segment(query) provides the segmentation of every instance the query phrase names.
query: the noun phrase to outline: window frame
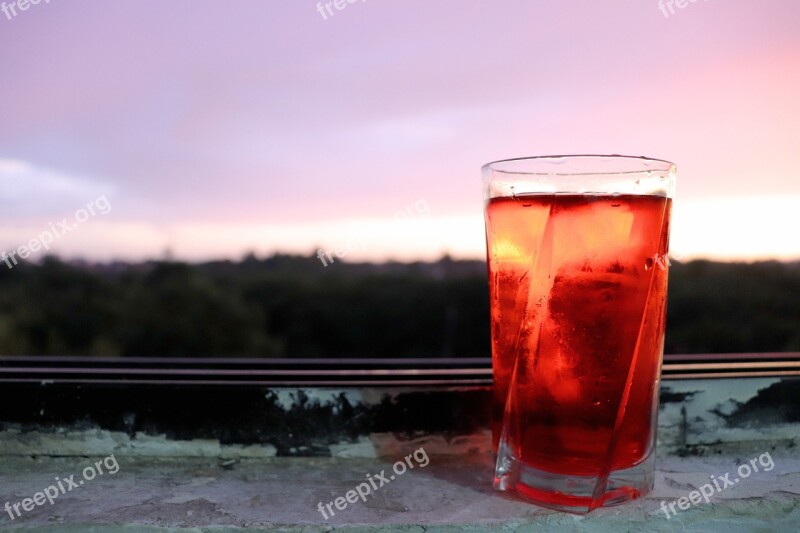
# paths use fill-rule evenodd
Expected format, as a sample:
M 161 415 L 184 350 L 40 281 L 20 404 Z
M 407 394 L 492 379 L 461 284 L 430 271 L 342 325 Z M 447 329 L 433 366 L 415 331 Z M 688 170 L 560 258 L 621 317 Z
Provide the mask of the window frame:
M 58 356 L 1 356 L 0 361 L 0 383 L 28 383 L 74 385 L 161 385 L 294 387 L 311 386 L 335 387 L 382 386 L 489 386 L 492 382 L 491 358 L 348 359 L 283 359 L 219 358 L 164 358 L 142 357 L 109 358 Z M 662 379 L 761 377 L 800 376 L 800 353 L 762 353 L 665 355 L 662 368 Z

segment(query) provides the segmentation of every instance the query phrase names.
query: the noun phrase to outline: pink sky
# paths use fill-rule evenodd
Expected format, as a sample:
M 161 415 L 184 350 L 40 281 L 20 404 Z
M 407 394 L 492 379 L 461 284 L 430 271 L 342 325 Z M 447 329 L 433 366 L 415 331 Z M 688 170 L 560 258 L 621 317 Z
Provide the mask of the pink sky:
M 278 250 L 303 253 L 358 241 L 350 259 L 431 258 L 447 252 L 464 257 L 483 256 L 480 165 L 499 158 L 558 153 L 621 153 L 670 159 L 679 166 L 678 194 L 675 202 L 673 250 L 683 257 L 800 259 L 800 98 L 800 3 L 793 1 L 709 0 L 692 3 L 665 18 L 656 0 L 534 2 L 529 0 L 488 2 L 392 0 L 357 2 L 323 20 L 314 1 L 121 0 L 104 2 L 54 0 L 34 5 L 10 20 L 0 12 L 0 251 L 15 249 L 103 194 L 113 207 L 108 214 L 93 217 L 52 244 L 52 251 L 66 257 L 135 259 L 161 256 L 167 247 L 181 258 L 238 257 L 250 250 L 263 254 Z M 422 201 L 427 209 L 399 222 L 397 213 Z

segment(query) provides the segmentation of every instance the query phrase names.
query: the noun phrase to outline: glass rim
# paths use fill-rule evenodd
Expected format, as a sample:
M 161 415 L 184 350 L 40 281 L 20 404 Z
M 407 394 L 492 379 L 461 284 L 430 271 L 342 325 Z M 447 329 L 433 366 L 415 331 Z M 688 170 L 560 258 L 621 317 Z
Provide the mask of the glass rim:
M 502 159 L 490 162 L 481 167 L 484 173 L 493 172 L 512 175 L 531 176 L 607 176 L 657 172 L 670 173 L 675 172 L 677 165 L 667 160 L 641 156 L 635 156 L 615 154 L 563 154 L 561 155 L 544 155 Z M 614 170 L 603 169 L 576 171 L 560 171 L 556 168 L 544 170 L 519 168 L 511 169 L 503 169 L 503 165 L 512 166 L 523 163 L 531 163 L 533 167 L 538 163 L 545 165 L 549 163 L 553 166 L 570 162 L 625 162 L 630 167 L 639 167 Z

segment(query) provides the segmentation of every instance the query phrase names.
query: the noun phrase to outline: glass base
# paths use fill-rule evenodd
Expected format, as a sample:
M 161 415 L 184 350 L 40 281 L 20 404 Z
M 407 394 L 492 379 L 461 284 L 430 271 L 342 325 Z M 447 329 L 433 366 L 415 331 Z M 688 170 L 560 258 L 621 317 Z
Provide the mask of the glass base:
M 651 451 L 647 458 L 638 464 L 627 469 L 611 471 L 604 493 L 595 502 L 593 495 L 598 483 L 598 476 L 585 476 L 553 473 L 536 469 L 521 462 L 510 453 L 501 441 L 494 481 L 494 488 L 501 491 L 514 491 L 527 500 L 547 508 L 579 514 L 584 514 L 596 508 L 614 506 L 646 495 L 653 489 L 655 474 L 655 450 Z

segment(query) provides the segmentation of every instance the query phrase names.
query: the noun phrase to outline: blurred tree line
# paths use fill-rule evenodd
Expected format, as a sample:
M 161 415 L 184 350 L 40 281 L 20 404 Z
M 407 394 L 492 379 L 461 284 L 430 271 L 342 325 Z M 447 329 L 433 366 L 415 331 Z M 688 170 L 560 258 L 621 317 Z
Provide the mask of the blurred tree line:
M 93 264 L 47 258 L 40 264 L 19 264 L 12 270 L 0 268 L 0 355 L 56 355 L 222 357 L 488 357 L 490 353 L 486 266 L 481 261 L 455 261 L 446 257 L 435 263 L 350 264 L 337 261 L 324 268 L 316 257 L 277 255 L 262 260 L 251 255 L 239 262 L 222 261 L 199 264 L 164 262 Z M 800 264 L 771 262 L 735 264 L 696 261 L 671 267 L 666 353 L 693 353 L 800 351 Z

